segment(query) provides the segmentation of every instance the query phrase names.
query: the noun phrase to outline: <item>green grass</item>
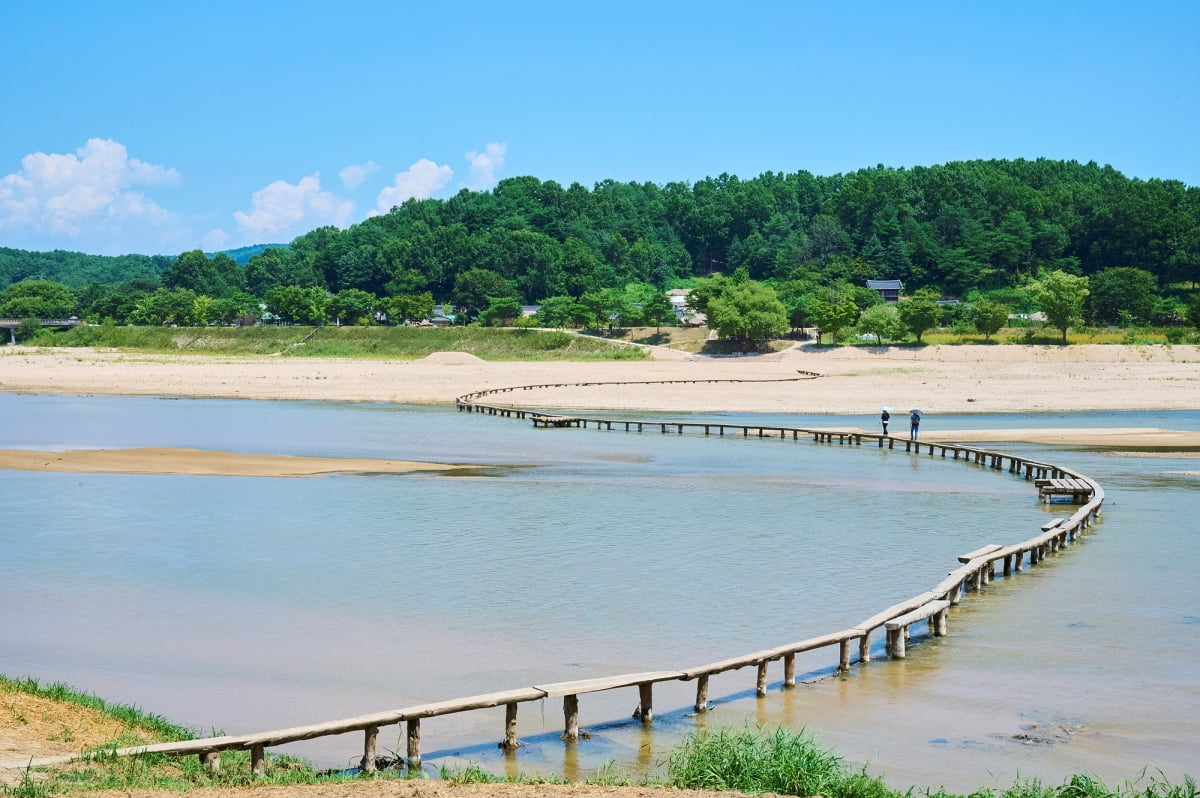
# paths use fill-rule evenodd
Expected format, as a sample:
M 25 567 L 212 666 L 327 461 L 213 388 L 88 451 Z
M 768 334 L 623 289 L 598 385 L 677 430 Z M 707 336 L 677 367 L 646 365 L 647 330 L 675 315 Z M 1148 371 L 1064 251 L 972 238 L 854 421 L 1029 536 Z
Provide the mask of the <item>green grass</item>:
M 849 769 L 838 755 L 819 747 L 805 734 L 782 729 L 768 732 L 748 728 L 740 731 L 718 727 L 689 734 L 670 756 L 668 767 L 668 779 L 671 785 L 680 788 L 807 796 L 821 795 L 825 798 L 888 798 L 899 794 L 887 787 L 880 779 Z
M 198 328 L 124 327 L 100 325 L 79 327 L 66 331 L 44 330 L 28 343 L 35 346 L 94 347 L 153 353 L 187 353 L 211 355 L 258 356 L 277 354 L 289 357 L 360 358 L 415 360 L 436 352 L 466 352 L 486 360 L 505 361 L 598 360 L 640 360 L 649 357 L 643 350 L 559 331 L 473 327 L 437 328 L 392 327 L 298 327 Z
M 112 703 L 92 694 L 78 691 L 62 683 L 43 685 L 33 678 L 12 679 L 0 673 L 0 685 L 14 692 L 20 692 L 61 702 L 74 704 L 94 710 L 105 716 L 146 732 L 161 739 L 173 741 L 195 739 L 195 731 L 173 723 L 162 716 L 144 712 L 137 707 Z

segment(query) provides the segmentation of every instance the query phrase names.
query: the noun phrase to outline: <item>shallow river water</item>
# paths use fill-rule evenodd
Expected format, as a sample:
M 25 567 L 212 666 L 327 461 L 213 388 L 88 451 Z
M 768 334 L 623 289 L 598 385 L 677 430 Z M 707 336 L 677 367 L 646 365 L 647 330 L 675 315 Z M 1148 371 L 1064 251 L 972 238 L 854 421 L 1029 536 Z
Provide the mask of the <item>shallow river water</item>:
M 399 458 L 489 465 L 476 476 L 415 475 L 333 476 L 299 479 L 4 472 L 0 489 L 0 673 L 61 682 L 158 713 L 201 730 L 261 731 L 541 683 L 693 666 L 845 628 L 890 604 L 931 588 L 972 548 L 1027 539 L 1065 507 L 1040 505 L 1030 482 L 961 462 L 865 447 L 586 430 L 534 430 L 525 422 L 409 405 L 0 395 L 0 447 L 46 449 L 166 446 L 321 456 Z M 660 771 L 670 746 L 704 723 L 800 727 L 895 786 L 1004 787 L 1018 776 L 1054 781 L 1074 771 L 1132 780 L 1148 765 L 1174 779 L 1200 772 L 1200 553 L 1200 458 L 1165 459 L 1016 444 L 990 445 L 1082 470 L 1107 488 L 1104 516 L 1083 543 L 968 598 L 951 613 L 947 638 L 916 637 L 906 661 L 875 660 L 835 678 L 836 647 L 799 658 L 805 684 L 784 692 L 776 663 L 767 697 L 755 698 L 753 667 L 712 678 L 709 713 L 692 713 L 693 683 L 658 684 L 652 731 L 632 719 L 636 689 L 580 696 L 581 724 L 592 736 L 570 747 L 559 740 L 563 719 L 559 699 L 520 705 L 521 750 L 505 756 L 495 745 L 503 730 L 503 709 L 426 720 L 421 726 L 426 766 L 477 764 L 495 772 L 586 775 L 608 764 L 634 776 Z M 927 417 L 925 429 L 1139 426 L 1200 430 L 1200 412 Z M 361 752 L 361 736 L 354 735 L 287 746 L 323 766 L 345 766 Z M 706 415 L 723 421 L 809 427 L 874 423 L 845 417 Z M 380 748 L 403 752 L 402 728 L 381 729 Z

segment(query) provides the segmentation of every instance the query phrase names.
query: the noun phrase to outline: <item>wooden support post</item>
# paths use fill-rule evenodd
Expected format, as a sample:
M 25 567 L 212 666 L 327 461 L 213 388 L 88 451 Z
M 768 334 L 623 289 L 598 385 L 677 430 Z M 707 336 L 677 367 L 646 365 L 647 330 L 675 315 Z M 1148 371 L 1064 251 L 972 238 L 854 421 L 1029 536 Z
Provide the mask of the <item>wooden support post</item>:
M 364 751 L 362 759 L 360 763 L 361 770 L 366 773 L 374 773 L 376 770 L 376 757 L 378 730 L 378 726 L 370 726 L 365 729 L 364 746 Z
M 421 762 L 420 743 L 420 739 L 421 735 L 419 718 L 411 718 L 406 721 L 407 753 L 407 768 L 410 773 L 420 769 Z
M 565 729 L 563 738 L 570 741 L 578 740 L 579 734 L 579 726 L 578 695 L 564 695 L 563 705 Z
M 764 660 L 758 663 L 757 668 L 756 691 L 756 696 L 765 696 L 767 692 L 767 680 L 768 662 Z
M 265 747 L 261 744 L 251 746 L 251 771 L 253 776 L 260 777 L 265 774 Z
M 702 675 L 697 678 L 696 698 L 694 705 L 694 711 L 698 712 L 705 712 L 707 709 L 707 703 L 708 685 L 709 679 L 708 675 Z
M 948 610 L 942 610 L 933 616 L 933 623 L 931 627 L 931 631 L 935 636 L 944 637 L 947 633 L 947 622 Z
M 784 677 L 783 686 L 787 688 L 795 685 L 795 653 L 784 654 L 783 660 L 784 666 Z
M 652 696 L 653 688 L 653 683 L 649 682 L 644 682 L 638 684 L 639 694 L 639 714 L 643 725 L 648 725 L 652 723 L 653 717 L 653 700 Z
M 505 716 L 505 730 L 502 742 L 500 743 L 499 747 L 505 750 L 515 750 L 519 745 L 517 734 L 517 720 L 518 704 L 515 702 L 511 702 L 505 705 L 506 709 Z
M 216 751 L 209 751 L 199 755 L 200 762 L 208 771 L 213 776 L 219 775 L 220 771 L 220 752 Z
M 889 630 L 889 636 L 891 639 L 890 656 L 895 659 L 901 659 L 906 658 L 906 641 L 908 628 L 904 627 L 893 631 Z
M 850 666 L 851 653 L 850 638 L 840 640 L 839 649 L 839 673 L 848 673 Z
M 860 662 L 870 662 L 870 632 L 866 631 L 860 639 L 859 637 L 859 652 Z

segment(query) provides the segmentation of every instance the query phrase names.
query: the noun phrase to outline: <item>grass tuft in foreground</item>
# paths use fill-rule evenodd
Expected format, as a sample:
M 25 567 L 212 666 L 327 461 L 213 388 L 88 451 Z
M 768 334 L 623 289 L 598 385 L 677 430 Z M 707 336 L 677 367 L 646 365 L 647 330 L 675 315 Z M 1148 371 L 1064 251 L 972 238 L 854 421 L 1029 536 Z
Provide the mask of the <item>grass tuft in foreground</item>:
M 737 731 L 719 727 L 689 734 L 669 757 L 668 778 L 673 787 L 754 793 L 769 792 L 787 795 L 808 796 L 820 795 L 826 798 L 888 798 L 899 794 L 887 788 L 881 780 L 848 769 L 838 755 L 817 746 L 808 735 L 781 729 L 768 732 L 749 728 Z

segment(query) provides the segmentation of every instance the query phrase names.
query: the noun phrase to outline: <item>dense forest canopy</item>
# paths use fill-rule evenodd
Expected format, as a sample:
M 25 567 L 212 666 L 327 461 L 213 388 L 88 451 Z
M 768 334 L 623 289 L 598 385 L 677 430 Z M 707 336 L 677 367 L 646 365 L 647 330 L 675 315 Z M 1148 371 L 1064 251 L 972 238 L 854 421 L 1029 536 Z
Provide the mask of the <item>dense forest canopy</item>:
M 973 161 L 907 169 L 879 166 L 827 177 L 767 172 L 747 181 L 727 174 L 693 183 L 599 183 L 590 189 L 527 177 L 505 179 L 489 192 L 462 191 L 449 199 L 413 200 L 343 230 L 325 226 L 298 237 L 286 248 L 264 248 L 240 265 L 226 254 L 185 253 L 177 258 L 128 255 L 121 258 L 0 250 L 0 288 L 28 277 L 58 281 L 101 304 L 100 317 L 110 316 L 137 291 L 184 290 L 217 299 L 239 296 L 263 299 L 283 288 L 321 289 L 333 295 L 350 290 L 379 298 L 429 296 L 438 301 L 471 306 L 473 318 L 492 297 L 532 304 L 551 297 L 577 297 L 638 283 L 663 288 L 693 285 L 697 278 L 736 273 L 774 287 L 792 312 L 788 298 L 833 285 L 863 286 L 868 279 L 902 280 L 907 295 L 922 289 L 943 297 L 1006 292 L 1052 270 L 1085 277 L 1124 268 L 1159 292 L 1169 285 L 1194 285 L 1200 277 L 1200 190 L 1177 181 L 1129 179 L 1107 165 L 1038 159 Z

